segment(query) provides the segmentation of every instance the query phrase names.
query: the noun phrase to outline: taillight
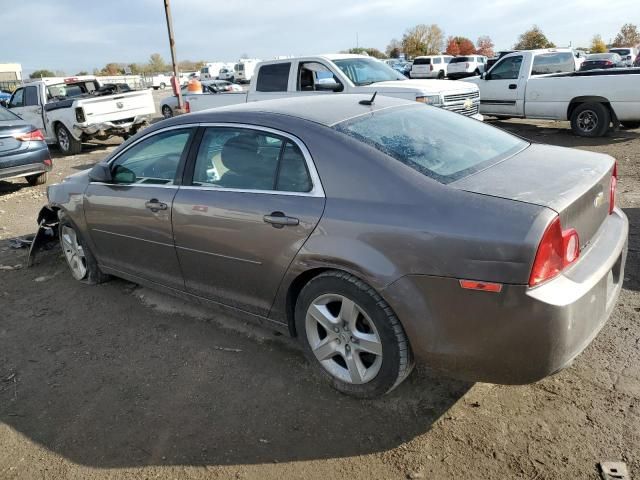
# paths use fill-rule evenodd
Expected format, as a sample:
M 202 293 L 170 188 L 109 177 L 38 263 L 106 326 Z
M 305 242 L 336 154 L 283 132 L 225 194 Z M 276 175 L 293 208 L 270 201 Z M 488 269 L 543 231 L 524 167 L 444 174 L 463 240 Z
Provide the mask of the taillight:
M 51 167 L 52 165 L 52 160 L 50 159 L 45 159 L 43 162 L 45 165 Z
M 185 111 L 186 113 L 190 113 L 190 105 L 188 101 L 185 101 Z
M 533 287 L 554 277 L 561 272 L 564 268 L 573 263 L 579 258 L 580 252 L 579 237 L 577 231 L 573 229 L 562 230 L 559 216 L 557 216 L 546 229 L 540 242 L 533 265 L 529 281 L 529 286 Z
M 17 134 L 13 135 L 14 138 L 20 141 L 46 141 L 41 131 L 37 129 L 35 129 L 27 133 Z
M 613 65 L 613 62 L 612 61 L 608 61 L 608 60 L 604 62 L 604 65 L 610 66 L 608 65 Z
M 617 178 L 617 163 L 615 163 L 613 168 L 610 186 L 609 209 L 609 214 L 612 214 L 615 207 L 615 203 L 617 183 L 618 179 Z

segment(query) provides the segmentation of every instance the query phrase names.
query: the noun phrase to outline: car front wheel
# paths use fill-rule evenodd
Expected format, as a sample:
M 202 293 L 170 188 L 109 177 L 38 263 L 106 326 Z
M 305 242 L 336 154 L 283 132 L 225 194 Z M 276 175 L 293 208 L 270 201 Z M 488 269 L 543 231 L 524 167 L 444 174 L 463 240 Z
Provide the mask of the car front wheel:
M 162 114 L 164 118 L 170 118 L 173 116 L 173 112 L 172 109 L 168 105 L 164 105 L 162 108 Z
M 388 304 L 369 286 L 357 278 L 344 272 L 330 271 L 314 277 L 302 290 L 297 300 L 295 313 L 296 329 L 306 356 L 316 369 L 334 388 L 343 393 L 362 398 L 373 398 L 389 392 L 403 381 L 411 371 L 413 366 L 412 356 L 408 340 L 400 323 Z
M 60 245 L 72 275 L 76 280 L 91 284 L 98 284 L 105 281 L 110 277 L 101 271 L 95 258 L 82 236 L 76 227 L 67 217 L 64 213 L 60 213 L 59 233 Z

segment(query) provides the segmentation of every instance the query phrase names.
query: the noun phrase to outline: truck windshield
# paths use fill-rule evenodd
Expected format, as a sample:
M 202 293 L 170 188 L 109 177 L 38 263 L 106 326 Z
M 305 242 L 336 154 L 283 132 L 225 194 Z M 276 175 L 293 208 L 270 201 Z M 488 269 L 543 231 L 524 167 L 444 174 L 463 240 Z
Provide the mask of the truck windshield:
M 334 60 L 334 62 L 347 77 L 357 86 L 361 86 L 368 85 L 379 82 L 387 81 L 406 80 L 405 77 L 384 63 L 377 60 L 366 58 L 353 58 L 349 59 Z
M 529 143 L 503 131 L 467 117 L 437 108 L 420 104 L 403 107 L 397 107 L 366 114 L 338 124 L 333 128 L 362 142 L 382 152 L 426 176 L 445 184 L 462 178 L 496 163 L 526 148 Z

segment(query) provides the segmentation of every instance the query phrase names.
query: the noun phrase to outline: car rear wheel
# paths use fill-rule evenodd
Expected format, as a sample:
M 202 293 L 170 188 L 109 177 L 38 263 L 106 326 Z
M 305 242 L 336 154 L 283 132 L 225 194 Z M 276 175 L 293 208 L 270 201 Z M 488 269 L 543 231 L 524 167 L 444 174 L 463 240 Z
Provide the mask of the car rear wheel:
M 30 186 L 35 186 L 42 185 L 46 184 L 48 178 L 48 174 L 45 172 L 40 174 L 32 175 L 25 177 Z
M 574 133 L 579 136 L 586 137 L 597 137 L 602 136 L 608 131 L 611 120 L 611 116 L 606 106 L 601 103 L 584 103 L 577 106 L 574 110 L 571 116 L 571 126 Z
M 91 284 L 98 284 L 105 281 L 110 277 L 101 271 L 90 249 L 73 223 L 63 214 L 61 214 L 59 226 L 59 234 L 61 247 L 66 260 L 72 275 L 76 280 Z
M 172 109 L 168 105 L 164 105 L 162 108 L 162 114 L 164 118 L 170 118 L 173 116 L 173 112 Z
M 413 366 L 412 356 L 408 340 L 400 323 L 388 304 L 369 286 L 357 278 L 344 272 L 331 271 L 321 274 L 311 280 L 302 290 L 297 300 L 295 314 L 296 328 L 306 356 L 315 368 L 334 388 L 343 393 L 362 398 L 373 398 L 389 392 L 403 381 L 411 371 Z
M 60 123 L 56 128 L 56 137 L 58 146 L 63 155 L 75 155 L 80 153 L 82 145 L 80 141 L 74 138 L 65 126 Z

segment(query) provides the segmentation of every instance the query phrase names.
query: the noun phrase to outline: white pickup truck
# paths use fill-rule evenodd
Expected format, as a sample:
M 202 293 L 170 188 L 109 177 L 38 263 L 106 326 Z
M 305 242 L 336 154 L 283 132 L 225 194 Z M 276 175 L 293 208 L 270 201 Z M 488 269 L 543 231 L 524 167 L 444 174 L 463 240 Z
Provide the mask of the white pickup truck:
M 621 123 L 627 128 L 637 128 L 640 123 L 640 69 L 617 69 L 574 72 L 575 67 L 573 53 L 548 49 L 515 52 L 502 57 L 489 71 L 481 76 L 463 80 L 479 86 L 481 95 L 480 112 L 485 115 L 506 118 L 512 117 L 557 120 L 569 120 L 574 133 L 579 136 L 594 137 L 606 135 L 612 122 L 615 127 Z
M 409 80 L 405 77 L 382 62 L 366 56 L 342 54 L 331 54 L 261 62 L 257 67 L 257 71 L 253 78 L 248 92 L 232 92 L 213 95 L 187 95 L 185 104 L 186 110 L 192 112 L 241 103 L 305 95 L 366 94 L 375 94 L 408 99 L 426 103 L 482 120 L 479 113 L 480 95 L 477 86 L 461 82 L 441 80 Z
M 113 136 L 120 136 L 126 139 L 148 123 L 155 110 L 155 104 L 150 90 L 131 91 L 126 85 L 122 88 L 115 85 L 100 86 L 94 77 L 75 77 L 73 78 L 47 78 L 28 83 L 15 91 L 8 102 L 8 107 L 16 114 L 42 131 L 48 144 L 57 143 L 62 153 L 68 155 L 80 153 L 82 142 L 93 139 L 104 140 Z

